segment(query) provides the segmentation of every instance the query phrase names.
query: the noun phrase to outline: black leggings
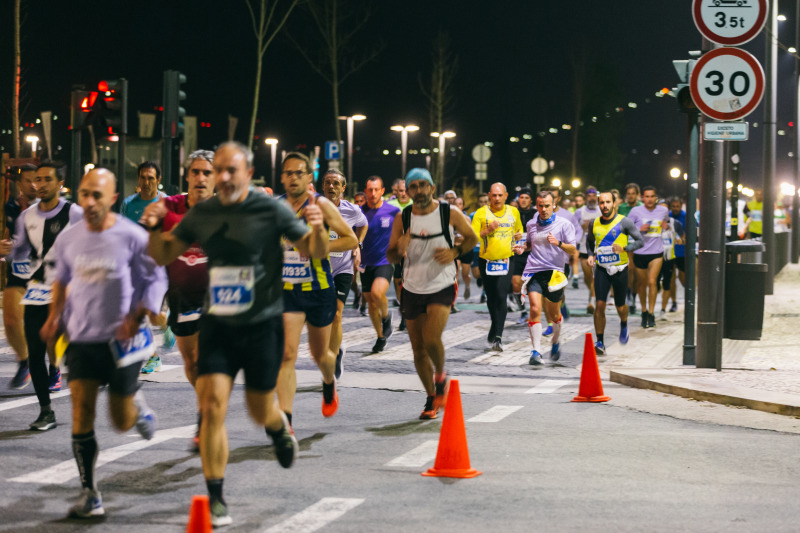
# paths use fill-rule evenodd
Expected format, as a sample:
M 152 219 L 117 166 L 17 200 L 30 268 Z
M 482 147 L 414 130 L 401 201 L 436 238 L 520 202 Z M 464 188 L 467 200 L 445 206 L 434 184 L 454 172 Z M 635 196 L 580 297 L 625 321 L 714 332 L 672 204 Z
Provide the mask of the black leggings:
M 506 275 L 502 276 L 486 275 L 486 268 L 487 260 L 481 258 L 479 261 L 480 272 L 486 294 L 487 304 L 491 319 L 491 326 L 487 340 L 490 342 L 502 338 L 507 312 L 507 297 L 511 289 L 511 268 Z
M 49 305 L 24 305 L 24 329 L 28 350 L 28 360 L 31 378 L 40 406 L 45 407 L 50 405 L 49 374 L 46 361 L 47 355 L 47 346 L 40 336 L 40 331 L 47 319 L 49 309 Z

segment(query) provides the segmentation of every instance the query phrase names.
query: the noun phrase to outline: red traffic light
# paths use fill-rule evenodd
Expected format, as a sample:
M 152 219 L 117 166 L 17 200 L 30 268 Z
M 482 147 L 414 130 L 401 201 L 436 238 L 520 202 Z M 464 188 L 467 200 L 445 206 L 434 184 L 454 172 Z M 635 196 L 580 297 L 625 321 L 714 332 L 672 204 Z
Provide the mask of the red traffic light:
M 98 94 L 97 92 L 90 92 L 88 96 L 84 97 L 81 101 L 80 105 L 81 111 L 86 112 L 90 112 L 93 108 L 95 104 Z
M 107 81 L 102 80 L 98 84 L 98 90 L 102 92 L 106 92 L 109 91 L 109 87 Z

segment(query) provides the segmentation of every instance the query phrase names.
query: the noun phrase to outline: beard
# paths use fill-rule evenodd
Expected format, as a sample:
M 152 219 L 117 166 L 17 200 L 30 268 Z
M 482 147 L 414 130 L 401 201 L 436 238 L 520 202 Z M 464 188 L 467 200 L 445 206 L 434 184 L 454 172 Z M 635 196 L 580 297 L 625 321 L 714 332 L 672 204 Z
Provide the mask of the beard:
M 430 206 L 432 202 L 432 195 L 417 194 L 414 198 L 414 203 L 422 208 L 426 208 Z

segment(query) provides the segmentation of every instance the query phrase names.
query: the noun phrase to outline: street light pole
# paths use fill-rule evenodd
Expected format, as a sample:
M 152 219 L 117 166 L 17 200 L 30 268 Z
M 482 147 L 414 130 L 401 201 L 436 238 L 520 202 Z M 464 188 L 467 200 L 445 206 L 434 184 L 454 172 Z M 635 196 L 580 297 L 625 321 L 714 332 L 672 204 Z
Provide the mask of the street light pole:
M 265 143 L 270 146 L 271 154 L 271 168 L 272 172 L 271 177 L 271 187 L 274 193 L 276 186 L 276 155 L 278 140 L 274 138 L 266 138 Z
M 430 135 L 438 138 L 438 154 L 437 185 L 440 195 L 444 187 L 445 151 L 445 143 L 447 138 L 451 138 L 456 136 L 455 132 L 449 131 L 443 132 L 434 132 Z
M 348 182 L 350 187 L 354 187 L 356 182 L 353 171 L 354 133 L 354 121 L 359 121 L 367 119 L 366 115 L 357 114 L 350 116 L 343 116 L 337 117 L 341 120 L 346 120 L 346 138 L 347 165 L 344 171 L 345 175 L 349 177 Z
M 415 125 L 408 125 L 404 126 L 396 125 L 391 127 L 391 131 L 397 131 L 401 133 L 401 178 L 405 179 L 407 166 L 407 152 L 408 132 L 413 131 L 418 131 L 419 127 Z

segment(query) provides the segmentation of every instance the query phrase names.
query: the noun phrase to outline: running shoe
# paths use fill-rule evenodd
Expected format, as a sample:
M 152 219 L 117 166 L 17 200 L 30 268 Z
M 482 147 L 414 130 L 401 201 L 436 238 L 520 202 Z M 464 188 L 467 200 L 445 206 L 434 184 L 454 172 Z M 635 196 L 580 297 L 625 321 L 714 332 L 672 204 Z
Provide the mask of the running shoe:
M 427 396 L 425 407 L 419 417 L 420 420 L 428 420 L 437 418 L 437 410 L 434 406 L 435 396 Z
M 383 351 L 385 347 L 387 342 L 385 338 L 379 337 L 374 345 L 372 349 L 372 353 L 378 353 Z
M 169 349 L 173 349 L 176 343 L 176 337 L 169 326 L 164 330 L 163 339 L 163 347 Z
M 486 303 L 487 299 L 486 297 L 485 290 L 484 292 L 483 290 L 480 298 L 480 302 L 481 304 Z
M 503 352 L 503 348 L 502 343 L 500 339 L 496 339 L 492 345 L 492 346 L 491 350 L 497 352 Z
M 398 327 L 398 331 L 405 331 L 406 329 L 406 323 L 405 318 L 401 316 L 401 320 Z
M 323 391 L 322 413 L 324 417 L 332 417 L 337 412 L 339 404 L 339 398 L 336 390 L 335 381 L 330 384 L 323 383 L 322 387 Z
M 656 327 L 654 314 L 652 314 L 648 313 L 648 328 L 651 329 Z
M 49 372 L 50 377 L 49 392 L 56 392 L 61 391 L 62 387 L 62 378 L 60 368 L 55 367 L 51 365 Z M 55 370 L 55 373 L 52 371 Z
M 629 339 L 629 335 L 627 326 L 625 327 L 621 327 L 619 338 L 620 343 L 623 344 L 627 344 L 627 343 Z
M 553 361 L 558 361 L 560 357 L 560 343 L 553 343 L 551 347 L 551 354 L 550 359 Z
M 283 468 L 290 468 L 298 457 L 299 446 L 290 423 L 285 413 L 281 410 L 280 413 L 283 423 L 283 427 L 276 433 L 268 433 L 272 439 L 277 460 Z
M 220 500 L 213 500 L 210 506 L 211 524 L 214 528 L 226 526 L 232 524 L 232 519 L 228 513 L 227 505 Z
M 648 328 L 648 312 L 643 310 L 641 316 L 641 328 L 644 329 Z
M 400 306 L 400 304 L 396 297 L 394 298 L 392 302 L 392 307 L 396 307 L 399 308 Z
M 544 365 L 544 361 L 541 355 L 538 351 L 534 350 L 532 350 L 531 355 L 529 360 L 529 364 L 532 365 L 537 366 Z
M 578 287 L 578 280 L 575 276 L 572 281 L 572 287 L 575 289 L 579 288 Z
M 468 300 L 470 297 L 470 286 L 467 286 L 464 291 L 463 298 L 464 300 Z
M 156 430 L 156 418 L 154 413 L 147 404 L 140 388 L 135 394 L 133 400 L 138 409 L 137 419 L 135 423 L 136 429 L 142 437 L 146 440 L 152 439 Z
M 565 303 L 564 305 L 562 305 L 560 310 L 564 320 L 565 321 L 569 320 L 570 316 L 570 313 L 568 308 Z
M 677 312 L 678 308 L 677 303 L 675 302 L 673 302 L 669 310 L 669 312 Z
M 358 309 L 360 304 L 361 296 L 361 290 L 357 289 L 355 289 L 353 294 L 354 296 L 352 307 L 354 309 Z
M 147 362 L 142 369 L 140 373 L 146 374 L 150 374 L 157 371 L 160 371 L 162 367 L 162 362 L 160 356 L 154 354 Z
M 54 411 L 50 410 L 41 412 L 39 416 L 30 426 L 30 430 L 45 431 L 55 428 L 57 425 Z
M 450 382 L 445 373 L 443 374 L 435 382 L 435 386 L 434 409 L 436 410 L 445 408 Z
M 527 324 L 528 318 L 527 314 L 523 313 L 522 316 L 519 317 L 516 322 L 519 325 Z
M 594 346 L 595 348 L 596 355 L 605 355 L 606 348 L 605 347 L 603 342 L 599 341 L 597 341 Z
M 551 336 L 553 333 L 553 327 L 552 325 L 548 325 L 548 327 L 542 332 L 542 336 L 547 337 Z
M 636 314 L 636 305 L 635 300 L 634 298 L 633 303 L 630 304 L 630 314 Z
M 99 491 L 83 488 L 80 498 L 77 504 L 73 506 L 69 509 L 69 517 L 74 518 L 89 518 L 103 516 L 105 513 L 102 503 L 101 495 Z
M 341 347 L 338 352 L 336 360 L 335 367 L 334 377 L 338 380 L 342 376 L 343 372 L 343 359 L 346 352 L 346 347 Z
M 361 316 L 364 317 L 368 316 L 367 309 L 366 311 L 366 306 L 361 306 L 359 310 Z
M 450 314 L 454 314 L 459 312 L 459 310 L 455 304 L 453 304 L 452 306 L 451 304 Z
M 18 369 L 16 373 L 12 379 L 10 383 L 10 388 L 15 389 L 21 389 L 27 386 L 30 382 L 30 373 L 29 369 L 28 360 L 19 362 Z
M 662 309 L 660 310 L 659 319 L 664 319 L 665 321 L 667 312 L 666 309 Z

